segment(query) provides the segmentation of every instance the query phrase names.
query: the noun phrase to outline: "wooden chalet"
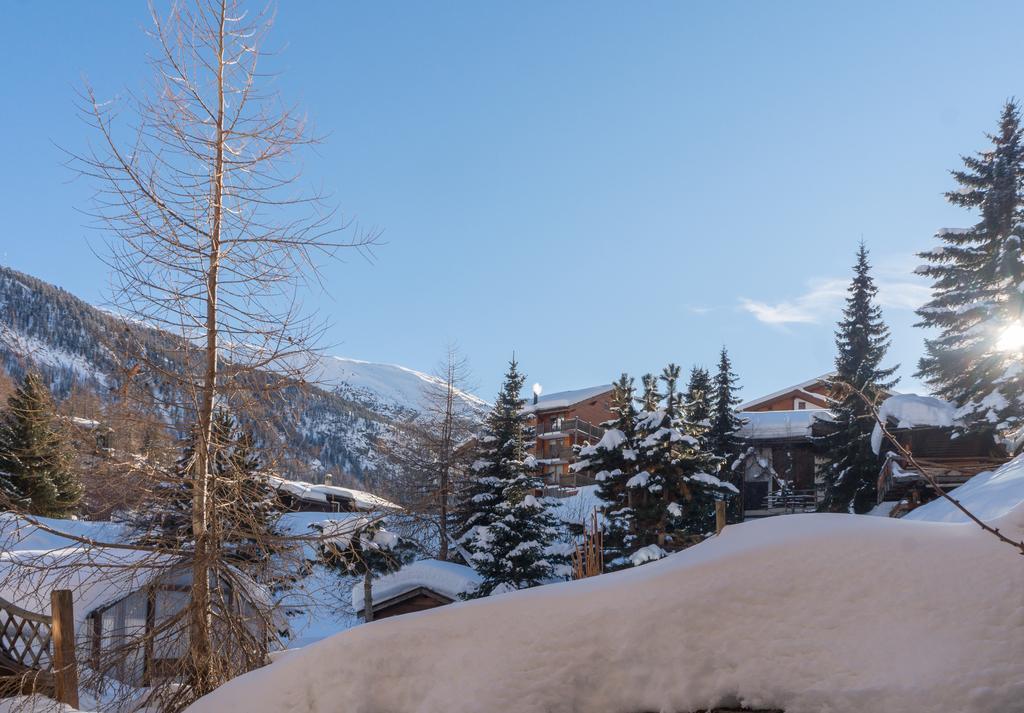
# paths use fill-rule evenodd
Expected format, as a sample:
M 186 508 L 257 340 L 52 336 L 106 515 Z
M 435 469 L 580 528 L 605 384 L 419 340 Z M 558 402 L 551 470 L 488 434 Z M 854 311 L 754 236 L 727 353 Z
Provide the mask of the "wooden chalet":
M 397 572 L 374 579 L 371 588 L 373 619 L 378 619 L 431 609 L 460 600 L 462 595 L 476 587 L 482 579 L 469 567 L 451 562 L 428 559 L 411 563 Z M 363 583 L 358 583 L 352 590 L 353 608 L 365 619 L 365 604 Z
M 572 472 L 569 466 L 576 461 L 573 446 L 595 444 L 605 433 L 600 424 L 614 417 L 611 411 L 612 384 L 542 395 L 534 394 L 532 402 L 524 408 L 524 412 L 533 418 L 536 438 L 532 453 L 541 467 L 546 483 L 556 489 L 574 488 L 593 483 L 587 477 Z
M 993 431 L 958 433 L 955 427 L 929 425 L 903 427 L 894 419 L 887 419 L 887 430 L 900 447 L 887 438 L 882 438 L 878 451 L 881 464 L 877 487 L 877 503 L 899 503 L 892 513 L 896 516 L 938 497 L 932 485 L 932 481 L 945 492 L 949 492 L 979 473 L 997 468 L 1010 460 L 1004 446 L 996 442 Z M 903 454 L 904 449 L 910 453 L 912 460 Z
M 814 511 L 820 496 L 821 485 L 817 476 L 818 464 L 813 439 L 821 426 L 831 420 L 828 381 L 831 375 L 826 374 L 741 404 L 738 410 L 743 423 L 739 433 L 745 448 L 737 464 L 743 480 L 741 493 L 745 517 L 757 517 L 794 512 Z

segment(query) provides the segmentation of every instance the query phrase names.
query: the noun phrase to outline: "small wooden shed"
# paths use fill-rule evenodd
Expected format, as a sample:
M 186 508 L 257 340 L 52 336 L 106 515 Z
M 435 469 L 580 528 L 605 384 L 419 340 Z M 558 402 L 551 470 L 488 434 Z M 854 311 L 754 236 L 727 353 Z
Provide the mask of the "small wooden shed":
M 375 579 L 372 584 L 372 608 L 374 619 L 383 618 L 435 608 L 457 601 L 466 593 L 475 588 L 481 581 L 480 576 L 469 567 L 451 562 L 428 559 L 414 562 L 398 571 Z M 365 602 L 362 582 L 353 588 L 352 599 L 354 609 L 365 618 Z

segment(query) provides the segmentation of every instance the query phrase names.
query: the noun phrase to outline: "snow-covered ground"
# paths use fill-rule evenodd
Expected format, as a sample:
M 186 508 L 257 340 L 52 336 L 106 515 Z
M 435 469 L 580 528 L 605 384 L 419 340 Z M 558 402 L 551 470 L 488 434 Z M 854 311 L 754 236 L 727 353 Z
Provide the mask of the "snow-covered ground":
M 808 514 L 772 518 L 727 527 L 723 534 L 690 549 L 636 569 L 449 606 L 361 626 L 302 649 L 224 686 L 189 709 L 192 713 L 285 711 L 441 711 L 448 713 L 491 711 L 617 713 L 654 710 L 680 712 L 727 704 L 783 708 L 788 713 L 917 713 L 924 711 L 999 713 L 1022 710 L 1024 687 L 1024 567 L 1017 552 L 973 526 L 834 514 Z M 1024 510 L 1020 506 L 1000 519 L 1003 530 L 1024 531 Z
M 995 521 L 1006 516 L 1010 512 L 1024 507 L 1024 456 L 1019 456 L 996 470 L 980 473 L 949 493 L 984 522 Z M 948 501 L 941 497 L 915 509 L 904 516 L 904 520 L 947 522 L 969 522 L 968 517 Z

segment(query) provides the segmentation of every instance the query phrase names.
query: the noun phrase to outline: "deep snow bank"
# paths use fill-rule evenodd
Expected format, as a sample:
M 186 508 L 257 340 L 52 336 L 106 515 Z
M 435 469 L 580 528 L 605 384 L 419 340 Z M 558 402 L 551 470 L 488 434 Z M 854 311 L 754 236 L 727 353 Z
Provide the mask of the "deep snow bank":
M 721 536 L 661 561 L 632 570 L 465 603 L 360 626 L 298 651 L 270 666 L 233 681 L 188 709 L 193 713 L 238 711 L 375 712 L 583 711 L 588 712 L 687 711 L 738 700 L 750 705 L 782 707 L 789 713 L 911 713 L 941 711 L 1005 713 L 1021 709 L 1024 691 L 1024 566 L 1018 553 L 972 526 L 833 514 L 812 514 L 772 518 L 728 527 Z

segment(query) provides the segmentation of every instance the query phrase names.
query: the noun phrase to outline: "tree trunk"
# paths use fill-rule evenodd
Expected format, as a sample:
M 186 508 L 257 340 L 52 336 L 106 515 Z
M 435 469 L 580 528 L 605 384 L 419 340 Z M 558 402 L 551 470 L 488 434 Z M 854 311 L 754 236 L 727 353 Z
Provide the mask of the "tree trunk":
M 363 587 L 364 597 L 364 622 L 368 623 L 374 621 L 372 594 L 372 573 L 368 568 L 364 575 Z
M 212 211 L 206 287 L 206 336 L 205 365 L 198 416 L 199 434 L 194 473 L 192 518 L 195 543 L 191 590 L 190 645 L 193 681 L 196 694 L 203 695 L 215 686 L 211 632 L 212 615 L 210 589 L 213 560 L 216 556 L 216 544 L 211 541 L 209 529 L 209 494 L 211 487 L 212 425 L 213 408 L 217 389 L 218 345 L 218 286 L 221 255 L 221 234 L 224 179 L 224 39 L 226 8 L 222 0 L 219 10 L 218 80 L 218 102 L 215 131 L 214 164 L 211 179 L 211 197 Z

